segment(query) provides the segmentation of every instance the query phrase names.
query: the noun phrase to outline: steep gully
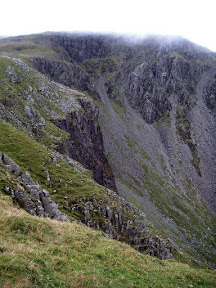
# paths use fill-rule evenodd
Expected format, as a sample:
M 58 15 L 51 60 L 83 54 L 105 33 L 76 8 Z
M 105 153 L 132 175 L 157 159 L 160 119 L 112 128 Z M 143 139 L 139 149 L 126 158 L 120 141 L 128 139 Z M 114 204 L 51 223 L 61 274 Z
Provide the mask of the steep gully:
M 116 190 L 115 182 L 113 174 L 106 157 L 104 151 L 102 136 L 98 120 L 98 116 L 99 112 L 98 109 L 93 102 L 85 99 L 79 99 L 84 112 L 77 111 L 71 112 L 64 120 L 52 121 L 56 126 L 65 131 L 70 133 L 70 138 L 61 144 L 58 149 L 62 154 L 66 154 L 71 158 L 83 164 L 87 168 L 93 171 L 93 175 L 96 182 L 109 188 L 113 190 Z

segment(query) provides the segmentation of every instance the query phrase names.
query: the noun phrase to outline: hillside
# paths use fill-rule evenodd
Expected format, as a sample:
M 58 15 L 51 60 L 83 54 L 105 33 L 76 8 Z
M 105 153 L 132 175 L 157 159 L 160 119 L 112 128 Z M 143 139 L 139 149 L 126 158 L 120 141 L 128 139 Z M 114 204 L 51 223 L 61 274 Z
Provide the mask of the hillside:
M 180 248 L 199 260 L 215 266 L 215 226 L 216 160 L 215 89 L 216 59 L 215 54 L 184 39 L 172 39 L 161 37 L 151 37 L 134 41 L 128 38 L 105 35 L 82 35 L 46 33 L 0 40 L 0 83 L 1 87 L 0 102 L 1 136 L 0 151 L 20 166 L 24 173 L 29 171 L 33 180 L 49 192 L 50 198 L 58 204 L 60 211 L 72 220 L 81 221 L 91 227 L 103 230 L 109 237 L 128 243 L 138 250 L 163 259 L 172 257 Z M 178 254 L 175 259 L 181 258 Z
M 33 215 L 61 220 L 78 221 L 98 230 L 103 230 L 109 238 L 113 238 L 130 244 L 135 248 L 163 259 L 172 257 L 171 251 L 173 244 L 165 238 L 165 242 L 149 230 L 145 215 L 132 205 L 121 198 L 113 191 L 96 183 L 93 179 L 93 174 L 79 163 L 69 157 L 56 152 L 55 148 L 67 138 L 68 134 L 55 126 L 53 122 L 62 122 L 67 121 L 65 110 L 70 111 L 69 115 L 75 115 L 79 122 L 85 113 L 79 103 L 87 103 L 97 115 L 97 111 L 92 101 L 83 94 L 76 91 L 49 81 L 46 77 L 37 72 L 32 70 L 22 62 L 2 57 L 2 71 L 8 67 L 13 71 L 12 77 L 16 77 L 18 83 L 11 84 L 10 76 L 1 73 L 6 92 L 2 93 L 1 117 L 3 118 L 0 124 L 0 166 L 8 175 L 9 185 L 1 184 L 1 189 L 11 195 L 14 201 Z M 94 143 L 101 142 L 98 123 L 92 123 L 95 132 L 91 133 Z M 78 121 L 77 126 L 82 130 L 88 130 L 89 122 L 82 126 Z M 14 187 L 11 177 L 15 177 L 17 185 Z M 109 169 L 106 165 L 107 178 L 110 179 Z M 101 166 L 107 164 L 99 162 Z
M 182 264 L 172 260 L 162 261 L 156 258 L 140 254 L 129 246 L 113 240 L 109 240 L 103 237 L 102 233 L 74 223 L 65 223 L 48 219 L 42 219 L 31 216 L 22 210 L 14 207 L 9 196 L 2 195 L 2 192 L 0 195 L 0 235 L 1 239 L 0 250 L 0 287 L 7 287 L 100 287 L 173 287 L 214 287 L 216 279 L 214 271 L 205 269 L 195 269 L 186 264 Z M 1 170 L 0 174 L 1 180 L 5 177 Z

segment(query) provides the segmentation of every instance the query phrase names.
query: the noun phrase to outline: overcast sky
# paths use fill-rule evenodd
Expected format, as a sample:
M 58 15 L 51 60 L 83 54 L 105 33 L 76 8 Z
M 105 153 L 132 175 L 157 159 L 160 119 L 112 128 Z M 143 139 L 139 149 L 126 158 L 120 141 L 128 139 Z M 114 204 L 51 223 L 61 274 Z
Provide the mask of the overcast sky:
M 0 24 L 0 36 L 11 35 L 19 35 L 37 33 L 48 31 L 74 31 L 109 32 L 126 33 L 144 35 L 148 34 L 179 35 L 210 49 L 216 52 L 216 37 L 215 33 L 216 23 L 216 0 L 129 0 L 67 0 L 52 1 L 48 0 L 2 0 L 0 6 L 1 11 Z

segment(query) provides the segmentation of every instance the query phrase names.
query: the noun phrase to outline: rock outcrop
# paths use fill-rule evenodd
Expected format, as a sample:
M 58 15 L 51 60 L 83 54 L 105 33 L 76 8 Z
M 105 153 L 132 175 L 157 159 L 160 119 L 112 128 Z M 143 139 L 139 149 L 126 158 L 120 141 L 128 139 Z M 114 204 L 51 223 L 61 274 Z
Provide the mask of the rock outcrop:
M 96 200 L 90 201 L 84 197 L 74 203 L 68 203 L 66 196 L 65 198 L 64 207 L 66 211 L 73 210 L 77 210 L 84 216 L 79 219 L 88 226 L 97 229 L 102 230 L 106 233 L 105 237 L 128 243 L 137 250 L 159 258 L 163 260 L 172 258 L 172 250 L 177 248 L 170 244 L 169 240 L 166 241 L 158 237 L 153 237 L 147 225 L 145 215 L 139 211 L 129 203 L 119 197 L 115 192 L 107 189 L 105 195 L 107 198 L 106 207 L 104 201 L 98 202 Z M 0 151 L 0 166 L 15 176 L 18 183 L 12 183 L 17 187 L 14 189 L 9 186 L 4 187 L 5 192 L 10 195 L 15 203 L 32 215 L 42 217 L 48 217 L 55 220 L 69 222 L 68 217 L 59 210 L 57 204 L 51 199 L 47 190 L 41 188 L 41 186 L 32 179 L 29 173 L 23 173 L 20 167 L 10 158 L 5 154 Z
M 190 96 L 196 94 L 196 86 L 201 75 L 210 68 L 211 65 L 205 62 L 203 63 L 197 59 L 198 63 L 193 60 L 187 55 L 185 55 L 178 47 L 179 51 L 174 53 L 172 49 L 158 53 L 153 61 L 147 58 L 144 62 L 136 67 L 129 76 L 128 83 L 128 98 L 133 108 L 137 109 L 141 114 L 147 123 L 152 123 L 159 119 L 167 112 L 171 111 L 171 104 L 169 101 L 169 97 L 174 94 L 177 95 L 179 103 L 185 106 L 188 110 L 192 109 L 194 104 Z M 210 59 L 211 56 L 207 55 L 206 57 Z
M 56 220 L 69 222 L 67 216 L 60 212 L 56 203 L 52 201 L 47 190 L 41 188 L 39 184 L 35 182 L 31 177 L 29 173 L 23 172 L 21 168 L 10 158 L 4 153 L 0 152 L 0 166 L 2 167 L 16 177 L 20 184 L 17 184 L 17 189 L 12 191 L 11 187 L 5 187 L 5 191 L 10 194 L 13 199 L 23 208 L 32 215 L 42 217 L 49 217 Z
M 104 231 L 106 237 L 127 243 L 137 250 L 159 258 L 163 260 L 173 258 L 172 251 L 178 251 L 178 248 L 169 240 L 164 240 L 157 236 L 153 236 L 148 227 L 146 220 L 146 216 L 131 204 L 118 196 L 114 191 L 107 189 L 104 195 L 108 195 L 110 203 L 97 202 L 96 200 L 90 201 L 84 197 L 79 200 L 81 201 L 74 203 L 64 203 L 67 205 L 67 209 L 80 210 L 80 207 L 83 207 L 82 213 L 83 217 L 82 220 L 87 226 Z
M 88 99 L 84 98 L 79 99 L 82 109 L 82 111 L 79 110 L 68 113 L 65 119 L 54 120 L 53 123 L 59 128 L 69 133 L 70 134 L 69 139 L 60 144 L 58 149 L 62 154 L 66 154 L 71 158 L 83 164 L 89 170 L 93 171 L 93 175 L 96 182 L 107 187 L 108 188 L 116 190 L 115 182 L 113 174 L 106 157 L 104 151 L 102 135 L 99 123 L 98 117 L 99 111 L 97 107 L 94 102 Z
M 88 74 L 78 66 L 76 65 L 68 64 L 55 61 L 43 58 L 38 57 L 34 57 L 33 59 L 32 57 L 31 63 L 35 69 L 39 70 L 42 73 L 48 76 L 55 81 L 63 84 L 70 87 L 70 86 L 74 86 L 78 89 L 82 91 L 86 91 L 91 90 L 92 83 Z
M 18 83 L 20 82 L 16 73 L 13 67 L 9 66 L 6 71 L 7 75 L 10 77 L 10 81 L 14 84 L 14 83 Z

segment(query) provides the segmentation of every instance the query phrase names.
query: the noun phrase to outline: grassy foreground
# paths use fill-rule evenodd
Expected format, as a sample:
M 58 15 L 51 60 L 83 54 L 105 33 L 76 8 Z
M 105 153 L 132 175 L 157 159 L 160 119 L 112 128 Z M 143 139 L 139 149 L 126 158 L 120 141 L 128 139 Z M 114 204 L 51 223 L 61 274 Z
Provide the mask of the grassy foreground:
M 104 238 L 102 232 L 98 232 L 86 227 L 73 223 L 63 223 L 47 219 L 42 219 L 31 216 L 24 211 L 13 206 L 10 197 L 0 193 L 0 287 L 98 287 L 150 287 L 154 288 L 159 287 L 215 287 L 216 283 L 216 275 L 214 270 L 195 269 L 185 264 L 180 263 L 173 260 L 161 261 L 153 257 L 140 254 L 126 244 Z M 1 180 L 5 175 L 1 174 Z

